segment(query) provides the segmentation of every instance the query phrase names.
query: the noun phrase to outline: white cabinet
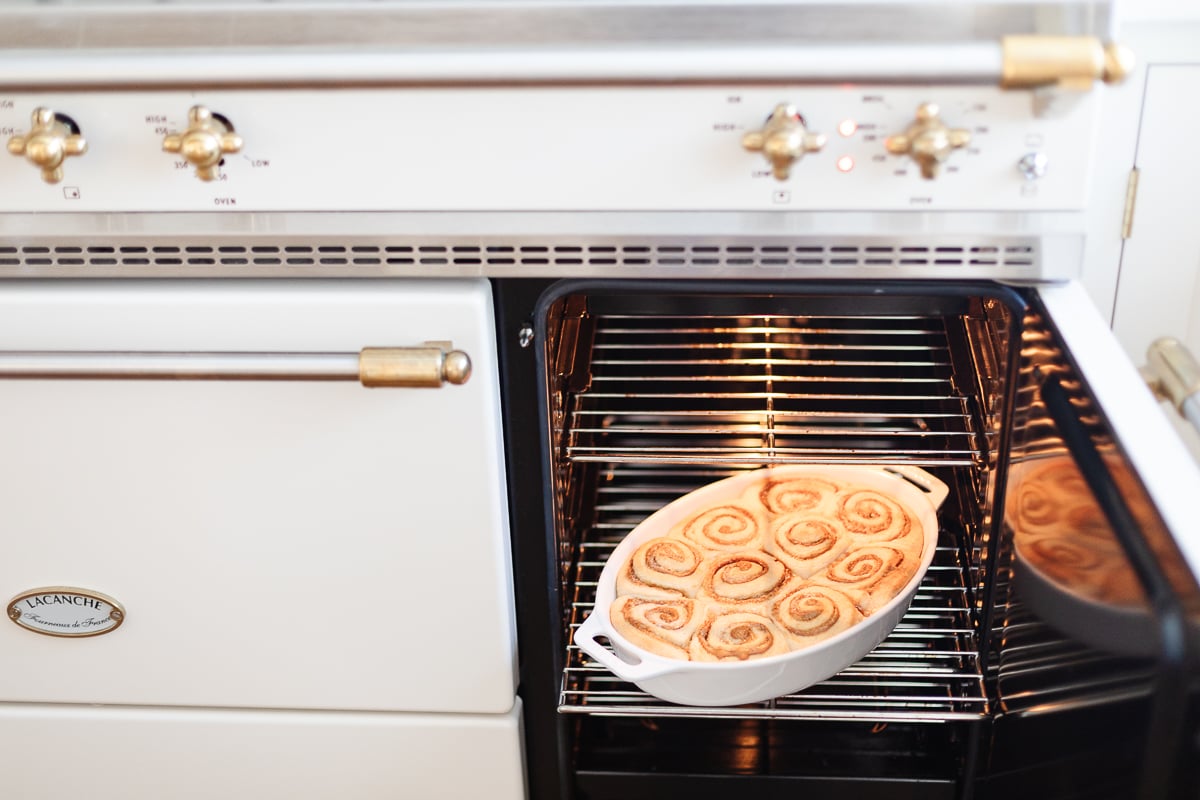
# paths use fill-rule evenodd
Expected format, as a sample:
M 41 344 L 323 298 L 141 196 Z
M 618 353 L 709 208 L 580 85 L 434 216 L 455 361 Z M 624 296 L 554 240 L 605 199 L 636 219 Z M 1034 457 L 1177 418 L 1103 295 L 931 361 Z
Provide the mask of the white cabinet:
M 1200 354 L 1200 153 L 1195 146 L 1195 130 L 1200 124 L 1200 111 L 1193 99 L 1200 96 L 1200 24 L 1190 3 L 1187 15 L 1181 7 L 1130 22 L 1118 37 L 1133 48 L 1142 64 L 1124 86 L 1108 95 L 1094 167 L 1097 189 L 1089 204 L 1089 254 L 1084 281 L 1103 312 L 1111 308 L 1113 331 L 1135 364 L 1145 364 L 1148 344 L 1166 335 L 1183 340 L 1195 354 Z M 1120 240 L 1123 195 L 1132 168 L 1137 170 L 1137 183 L 1129 226 Z M 1164 403 L 1163 407 L 1199 460 L 1200 436 Z

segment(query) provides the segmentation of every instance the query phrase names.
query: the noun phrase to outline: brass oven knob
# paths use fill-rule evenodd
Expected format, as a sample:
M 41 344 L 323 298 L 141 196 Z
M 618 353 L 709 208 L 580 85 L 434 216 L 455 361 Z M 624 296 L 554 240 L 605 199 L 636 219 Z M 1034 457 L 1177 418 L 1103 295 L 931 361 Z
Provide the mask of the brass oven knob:
M 924 103 L 917 109 L 916 118 L 904 133 L 886 138 L 885 146 L 890 153 L 898 155 L 909 155 L 920 167 L 923 178 L 932 179 L 936 177 L 942 164 L 953 150 L 966 146 L 970 141 L 970 132 L 965 129 L 951 129 L 940 119 L 938 105 L 931 103 Z
M 80 156 L 86 152 L 87 144 L 78 131 L 73 121 L 44 107 L 39 107 L 32 113 L 32 126 L 29 133 L 12 136 L 7 143 L 8 151 L 14 155 L 25 157 L 41 170 L 42 179 L 48 183 L 59 183 L 63 177 L 63 161 L 70 156 Z
M 218 168 L 225 155 L 240 152 L 244 140 L 234 132 L 233 127 L 226 118 L 214 113 L 204 106 L 194 106 L 189 111 L 188 129 L 182 133 L 171 133 L 164 138 L 162 146 L 165 152 L 180 154 L 196 168 L 196 176 L 205 181 L 215 180 L 218 175 Z
M 754 152 L 761 152 L 770 164 L 775 178 L 779 180 L 786 180 L 789 176 L 791 166 L 807 153 L 821 150 L 827 141 L 825 135 L 809 133 L 806 129 L 804 122 L 794 106 L 780 103 L 774 110 L 761 130 L 744 134 L 742 142 L 745 149 Z

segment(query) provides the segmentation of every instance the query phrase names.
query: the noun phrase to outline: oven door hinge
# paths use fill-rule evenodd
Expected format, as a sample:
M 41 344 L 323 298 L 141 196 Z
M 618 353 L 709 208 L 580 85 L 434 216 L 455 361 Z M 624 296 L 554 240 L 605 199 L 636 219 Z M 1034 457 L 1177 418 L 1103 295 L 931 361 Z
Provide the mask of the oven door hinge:
M 1124 202 L 1121 232 L 1121 240 L 1128 240 L 1131 236 L 1140 171 L 1135 167 L 1131 170 L 1128 178 Z

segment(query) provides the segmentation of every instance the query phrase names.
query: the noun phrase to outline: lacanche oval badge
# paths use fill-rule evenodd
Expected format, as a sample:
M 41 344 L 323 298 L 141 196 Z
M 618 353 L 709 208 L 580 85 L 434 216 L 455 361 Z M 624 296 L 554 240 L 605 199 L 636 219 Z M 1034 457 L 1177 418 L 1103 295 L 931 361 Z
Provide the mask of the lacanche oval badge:
M 74 638 L 94 636 L 110 633 L 121 625 L 125 618 L 125 610 L 116 600 L 97 592 L 78 588 L 56 586 L 36 589 L 24 592 L 11 600 L 8 606 L 8 616 L 13 622 L 30 631 L 52 636 Z

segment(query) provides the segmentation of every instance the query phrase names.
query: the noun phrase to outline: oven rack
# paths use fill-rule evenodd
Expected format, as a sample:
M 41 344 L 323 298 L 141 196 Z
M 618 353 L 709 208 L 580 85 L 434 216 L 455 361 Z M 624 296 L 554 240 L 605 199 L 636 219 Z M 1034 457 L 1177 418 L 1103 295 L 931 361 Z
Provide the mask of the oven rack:
M 792 316 L 696 315 L 681 316 L 596 314 L 590 383 L 569 408 L 565 453 L 569 461 L 602 463 L 758 465 L 805 462 L 967 467 L 982 462 L 984 446 L 976 435 L 971 403 L 956 384 L 948 335 L 941 317 L 917 314 Z
M 567 650 L 559 704 L 560 713 L 610 716 L 793 719 L 893 722 L 940 722 L 977 719 L 988 714 L 978 646 L 956 536 L 944 527 L 933 562 L 904 617 L 891 635 L 860 661 L 830 679 L 802 691 L 759 704 L 725 708 L 690 707 L 663 702 L 622 681 L 570 643 Z M 594 522 L 583 534 L 574 568 L 569 623 L 571 636 L 592 609 L 598 578 L 610 552 L 648 514 L 683 494 L 730 473 L 718 470 L 669 470 L 616 465 L 600 481 Z

